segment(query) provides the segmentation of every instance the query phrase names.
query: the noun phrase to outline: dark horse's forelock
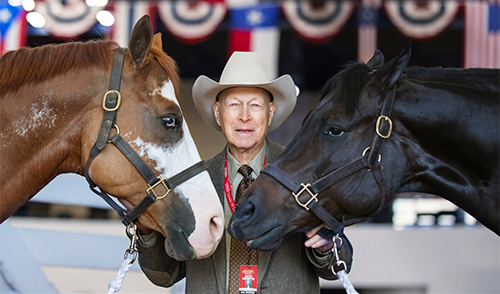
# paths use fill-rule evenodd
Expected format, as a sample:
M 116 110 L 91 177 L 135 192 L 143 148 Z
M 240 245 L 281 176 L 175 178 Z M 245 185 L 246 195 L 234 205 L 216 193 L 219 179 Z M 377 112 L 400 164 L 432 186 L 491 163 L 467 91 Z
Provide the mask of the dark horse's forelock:
M 354 113 L 361 94 L 364 90 L 366 84 L 368 80 L 367 74 L 373 71 L 368 65 L 362 63 L 350 62 L 344 65 L 343 64 L 343 69 L 326 83 L 322 91 L 321 100 L 325 99 L 330 100 L 337 105 L 344 108 L 346 115 L 350 115 Z
M 50 79 L 56 76 L 64 74 L 71 70 L 80 70 L 94 67 L 106 69 L 110 66 L 113 56 L 110 51 L 119 47 L 116 42 L 109 40 L 94 40 L 86 42 L 72 42 L 61 44 L 50 44 L 39 47 L 32 48 L 26 47 L 13 51 L 9 51 L 0 57 L 0 95 L 17 90 L 26 84 L 36 84 Z M 175 62 L 168 55 L 157 49 L 152 46 L 150 50 L 152 57 L 165 69 L 176 89 L 179 82 L 178 70 Z

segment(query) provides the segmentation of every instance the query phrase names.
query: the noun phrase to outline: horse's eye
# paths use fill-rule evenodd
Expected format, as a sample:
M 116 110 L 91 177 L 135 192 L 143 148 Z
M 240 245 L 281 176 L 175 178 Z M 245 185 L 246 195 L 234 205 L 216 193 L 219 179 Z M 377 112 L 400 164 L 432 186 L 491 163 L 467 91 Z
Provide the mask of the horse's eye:
M 162 119 L 162 123 L 168 128 L 175 128 L 177 124 L 176 125 L 177 121 L 176 118 L 170 117 L 166 117 Z
M 329 128 L 327 132 L 327 135 L 334 137 L 339 137 L 343 135 L 344 133 L 344 131 L 338 128 Z

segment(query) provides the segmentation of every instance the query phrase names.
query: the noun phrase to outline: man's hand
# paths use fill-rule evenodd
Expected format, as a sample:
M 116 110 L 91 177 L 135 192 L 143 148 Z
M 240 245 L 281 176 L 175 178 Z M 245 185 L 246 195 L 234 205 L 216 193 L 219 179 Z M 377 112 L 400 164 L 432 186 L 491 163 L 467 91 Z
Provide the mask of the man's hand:
M 333 240 L 331 239 L 326 239 L 316 234 L 321 228 L 327 226 L 324 223 L 320 225 L 306 232 L 305 231 L 306 236 L 308 239 L 305 243 L 306 248 L 307 247 L 316 248 L 322 252 L 326 253 L 327 252 L 331 250 L 333 246 Z M 329 227 L 325 227 L 328 228 L 329 230 Z

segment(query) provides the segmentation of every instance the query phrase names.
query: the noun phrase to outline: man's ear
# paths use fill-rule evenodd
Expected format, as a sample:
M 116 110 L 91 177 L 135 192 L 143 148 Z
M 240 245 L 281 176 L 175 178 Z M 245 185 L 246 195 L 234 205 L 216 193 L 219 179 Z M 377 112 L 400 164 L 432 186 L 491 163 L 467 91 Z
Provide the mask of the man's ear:
M 213 104 L 213 110 L 215 118 L 216 121 L 219 126 L 221 126 L 220 119 L 220 106 L 219 102 L 215 101 Z
M 275 102 L 271 102 L 269 105 L 269 116 L 268 127 L 271 124 L 274 116 L 275 110 L 276 112 L 276 106 Z

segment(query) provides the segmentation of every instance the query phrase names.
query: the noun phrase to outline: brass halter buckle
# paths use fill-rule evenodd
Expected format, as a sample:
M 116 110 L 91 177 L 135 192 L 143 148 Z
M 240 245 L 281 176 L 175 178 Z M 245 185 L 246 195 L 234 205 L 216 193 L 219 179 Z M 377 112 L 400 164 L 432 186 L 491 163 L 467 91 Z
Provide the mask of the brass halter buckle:
M 119 108 L 121 101 L 121 93 L 118 91 L 114 90 L 110 90 L 106 92 L 103 99 L 102 106 L 105 111 L 115 111 Z M 110 94 L 115 94 L 117 95 L 117 99 L 116 106 L 112 108 L 108 108 L 106 105 L 107 97 Z
M 168 188 L 168 187 L 164 181 L 164 179 L 159 176 L 158 177 L 159 181 L 152 185 L 152 186 L 148 184 L 149 188 L 146 191 L 148 194 L 151 193 L 156 197 L 156 200 L 165 198 L 169 193 L 172 189 Z M 162 184 L 166 191 L 162 196 L 158 196 L 155 190 L 154 189 L 161 184 Z
M 314 199 L 317 203 L 318 201 L 319 200 L 315 197 L 319 194 L 313 194 L 309 189 L 310 184 L 304 185 L 302 182 L 301 185 L 303 188 L 296 194 L 292 192 L 292 194 L 295 198 L 297 203 L 301 206 L 307 210 L 309 210 L 308 206 Z M 304 191 L 307 191 L 311 197 L 305 204 L 301 203 L 298 198 Z
M 390 137 L 392 132 L 392 120 L 387 116 L 382 115 L 378 117 L 376 124 L 376 131 L 377 135 L 384 139 L 386 139 Z M 381 121 L 383 119 L 389 123 L 389 129 L 387 133 L 388 134 L 383 135 L 380 133 L 380 129 Z

